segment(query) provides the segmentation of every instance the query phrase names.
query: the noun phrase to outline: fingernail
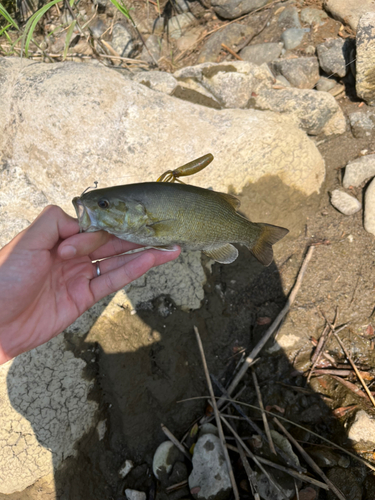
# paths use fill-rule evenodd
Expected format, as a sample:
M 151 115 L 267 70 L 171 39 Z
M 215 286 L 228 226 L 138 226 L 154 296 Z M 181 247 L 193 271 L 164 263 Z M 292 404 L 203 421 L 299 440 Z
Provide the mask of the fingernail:
M 64 259 L 68 259 L 72 258 L 76 255 L 77 251 L 76 248 L 70 245 L 67 245 L 62 248 L 60 252 L 60 256 Z

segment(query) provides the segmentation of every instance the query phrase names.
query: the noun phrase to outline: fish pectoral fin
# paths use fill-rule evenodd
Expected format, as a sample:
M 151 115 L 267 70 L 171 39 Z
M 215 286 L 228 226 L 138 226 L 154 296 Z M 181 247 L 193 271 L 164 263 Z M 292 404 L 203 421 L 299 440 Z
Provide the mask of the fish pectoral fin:
M 152 248 L 163 251 L 174 251 L 179 248 L 177 247 L 179 246 L 172 244 L 169 245 L 153 246 L 149 248 Z
M 172 238 L 175 232 L 175 225 L 176 221 L 173 219 L 166 219 L 168 220 L 164 220 L 148 224 L 147 223 L 147 228 L 148 228 L 153 231 L 155 236 L 158 237 L 164 236 L 167 234 L 165 233 L 170 233 L 171 238 Z
M 228 243 L 220 247 L 213 249 L 207 250 L 203 250 L 203 253 L 212 259 L 222 264 L 229 264 L 236 260 L 238 256 L 238 251 L 233 245 Z

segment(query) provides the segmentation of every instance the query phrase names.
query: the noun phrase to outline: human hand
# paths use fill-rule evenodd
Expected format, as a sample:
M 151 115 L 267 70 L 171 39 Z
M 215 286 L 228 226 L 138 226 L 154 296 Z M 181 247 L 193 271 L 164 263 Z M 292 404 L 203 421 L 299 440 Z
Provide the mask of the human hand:
M 178 257 L 180 249 L 168 252 L 152 249 L 128 255 L 118 255 L 141 246 L 121 240 L 103 231 L 79 234 L 79 226 L 77 220 L 69 216 L 58 206 L 47 206 L 31 225 L 19 234 L 8 244 L 0 250 L 0 364 L 51 339 L 71 324 L 84 312 L 103 297 L 120 289 L 146 272 L 151 268 L 172 260 Z M 101 275 L 97 277 L 97 267 L 91 262 L 99 259 L 107 259 L 100 262 Z

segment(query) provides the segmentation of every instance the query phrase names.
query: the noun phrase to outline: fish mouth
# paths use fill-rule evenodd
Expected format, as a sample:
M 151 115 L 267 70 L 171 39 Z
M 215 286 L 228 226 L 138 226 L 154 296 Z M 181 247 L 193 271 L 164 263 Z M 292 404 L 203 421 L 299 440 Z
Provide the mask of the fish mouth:
M 73 205 L 75 209 L 79 224 L 80 232 L 93 232 L 98 230 L 97 223 L 94 213 L 84 205 L 80 197 L 75 197 L 72 201 Z

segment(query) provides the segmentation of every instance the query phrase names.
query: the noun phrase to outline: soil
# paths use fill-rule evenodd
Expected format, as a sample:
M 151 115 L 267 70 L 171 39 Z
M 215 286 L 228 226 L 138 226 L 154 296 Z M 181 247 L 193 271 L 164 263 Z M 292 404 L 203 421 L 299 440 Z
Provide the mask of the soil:
M 265 406 L 282 408 L 284 416 L 337 443 L 350 448 L 345 435 L 345 429 L 353 414 L 350 410 L 338 419 L 332 410 L 356 404 L 370 414 L 374 412 L 367 400 L 356 396 L 328 376 L 315 377 L 307 386 L 306 374 L 314 344 L 324 329 L 324 313 L 332 322 L 337 314 L 337 324 L 350 323 L 340 334 L 358 367 L 372 374 L 375 368 L 375 353 L 373 340 L 375 271 L 374 238 L 363 229 L 363 212 L 347 217 L 334 210 L 329 200 L 329 192 L 341 186 L 342 170 L 348 162 L 360 156 L 365 149 L 368 154 L 375 151 L 375 138 L 355 139 L 349 131 L 339 137 L 314 139 L 326 163 L 326 179 L 320 193 L 307 197 L 287 187 L 277 177 L 269 177 L 247 187 L 240 195 L 242 213 L 252 220 L 266 222 L 287 227 L 291 233 L 275 246 L 275 261 L 267 269 L 260 265 L 246 249 L 240 249 L 240 257 L 231 265 L 214 264 L 205 284 L 205 296 L 200 309 L 188 312 L 178 310 L 167 296 L 161 297 L 135 315 L 125 308 L 112 321 L 101 317 L 76 351 L 77 356 L 95 350 L 96 362 L 87 376 L 96 378 L 99 384 L 91 397 L 99 402 L 101 419 L 106 421 L 107 433 L 100 441 L 96 430 L 81 441 L 77 457 L 67 460 L 54 479 L 54 484 L 37 484 L 22 493 L 0 497 L 15 500 L 54 498 L 70 500 L 124 498 L 124 488 L 132 488 L 165 498 L 163 491 L 156 483 L 151 472 L 152 457 L 158 445 L 166 439 L 159 426 L 163 422 L 180 440 L 191 425 L 208 410 L 205 398 L 180 401 L 204 396 L 208 393 L 193 327 L 197 326 L 201 335 L 210 372 L 224 385 L 228 385 L 244 349 L 248 354 L 283 307 L 293 285 L 307 249 L 312 243 L 317 246 L 305 275 L 301 289 L 277 337 L 284 349 L 277 349 L 273 340 L 269 341 L 255 367 Z M 174 39 L 164 45 L 165 54 L 161 69 L 170 71 L 195 63 L 203 40 L 184 54 L 178 51 Z M 312 30 L 304 45 L 295 53 L 302 56 L 307 45 L 316 45 L 328 37 L 352 36 L 350 29 L 331 19 L 321 28 Z M 352 459 L 351 466 L 362 500 L 373 500 L 373 477 L 368 469 Z M 217 18 L 212 10 L 194 1 L 192 8 L 203 35 L 228 22 Z M 154 5 L 133 0 L 129 3 L 137 20 L 152 23 L 158 14 Z M 338 101 L 346 114 L 358 110 L 359 102 L 356 98 L 352 81 L 348 78 L 346 95 Z M 258 404 L 250 372 L 244 379 L 247 388 L 240 399 L 247 403 Z M 275 25 L 271 23 L 252 42 L 279 41 Z M 336 341 L 331 339 L 327 350 L 340 363 L 349 365 Z M 125 479 L 119 479 L 118 471 L 126 459 L 133 460 L 135 467 Z M 302 441 L 319 442 L 313 435 L 288 426 L 289 430 Z M 265 15 L 264 11 L 246 17 L 238 22 L 260 24 Z M 111 17 L 99 10 L 98 15 L 111 24 L 119 15 L 113 9 Z M 303 3 L 322 8 L 322 0 L 310 0 Z M 242 435 L 251 436 L 254 431 L 241 424 Z M 362 201 L 365 187 L 352 191 Z M 236 465 L 235 472 L 240 483 L 244 472 Z M 82 1 L 80 7 L 90 11 L 92 5 Z M 319 499 L 332 498 L 320 489 Z M 241 498 L 252 498 L 248 492 L 241 490 Z M 286 4 L 281 2 L 272 7 L 275 11 Z M 260 416 L 250 410 L 245 411 L 256 419 Z M 219 60 L 231 57 L 223 51 Z M 364 453 L 363 457 L 372 460 L 372 453 Z

